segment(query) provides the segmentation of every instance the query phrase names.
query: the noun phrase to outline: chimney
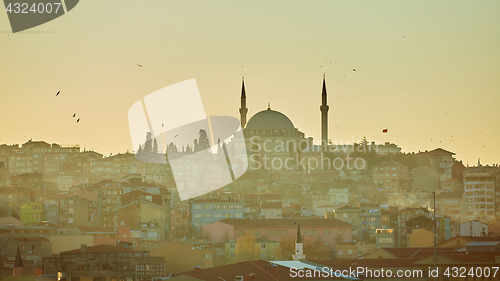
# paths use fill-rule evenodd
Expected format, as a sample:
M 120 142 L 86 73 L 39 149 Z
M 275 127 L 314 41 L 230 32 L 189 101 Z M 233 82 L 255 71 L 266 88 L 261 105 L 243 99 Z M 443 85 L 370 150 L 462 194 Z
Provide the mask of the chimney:
M 202 269 L 201 266 L 197 265 L 194 267 L 194 271 L 197 271 Z
M 255 273 L 251 273 L 247 275 L 249 277 L 245 280 L 254 280 L 255 278 Z
M 81 244 L 81 250 L 82 254 L 83 252 L 87 252 L 87 244 Z
M 244 280 L 243 276 L 236 276 L 235 279 L 235 281 L 244 281 Z
M 278 266 L 277 264 L 273 264 L 270 266 L 270 270 L 268 271 L 273 272 L 278 272 Z

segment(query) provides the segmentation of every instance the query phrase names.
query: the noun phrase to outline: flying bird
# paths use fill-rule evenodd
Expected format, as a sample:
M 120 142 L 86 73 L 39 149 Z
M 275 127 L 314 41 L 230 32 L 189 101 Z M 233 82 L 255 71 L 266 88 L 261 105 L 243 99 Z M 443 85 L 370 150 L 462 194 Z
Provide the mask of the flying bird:
M 138 67 L 142 68 L 143 66 L 141 64 L 137 64 Z
M 298 223 L 296 222 L 298 221 L 294 221 L 294 224 Z
M 356 69 L 353 69 L 353 71 L 356 71 Z
M 60 92 L 59 90 L 56 94 L 56 96 L 58 96 Z
M 74 113 L 72 117 L 76 117 L 76 113 Z
M 162 122 L 162 127 L 164 127 L 164 124 Z
M 80 119 L 79 117 L 76 122 L 79 123 Z
M 175 138 L 179 135 L 178 134 L 173 137 Z

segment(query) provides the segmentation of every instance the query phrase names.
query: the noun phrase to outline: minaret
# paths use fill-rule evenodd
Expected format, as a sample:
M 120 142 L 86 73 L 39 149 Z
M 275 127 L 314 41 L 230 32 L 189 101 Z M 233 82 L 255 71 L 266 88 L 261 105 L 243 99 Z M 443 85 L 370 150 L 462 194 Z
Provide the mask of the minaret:
M 244 128 L 246 124 L 248 108 L 246 106 L 246 96 L 244 82 L 244 77 L 242 77 L 242 81 L 241 100 L 241 108 L 239 109 L 240 115 L 241 126 L 242 130 Z
M 17 251 L 13 268 L 13 276 L 23 276 L 23 264 L 21 255 L 20 250 L 18 245 Z
M 327 151 L 328 139 L 328 113 L 329 107 L 327 104 L 327 95 L 325 77 L 325 73 L 323 76 L 322 101 L 322 105 L 320 106 L 321 116 L 321 143 L 323 151 Z
M 297 234 L 297 238 L 295 246 L 295 255 L 293 255 L 293 260 L 299 261 L 305 259 L 305 255 L 303 255 L 303 245 L 301 237 L 300 227 L 300 223 L 298 223 Z

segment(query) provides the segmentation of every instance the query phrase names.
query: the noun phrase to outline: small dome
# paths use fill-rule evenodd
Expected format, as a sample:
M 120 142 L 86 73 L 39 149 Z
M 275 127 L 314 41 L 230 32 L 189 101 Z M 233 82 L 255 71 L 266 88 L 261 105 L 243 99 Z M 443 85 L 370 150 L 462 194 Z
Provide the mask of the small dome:
M 293 129 L 294 125 L 288 117 L 280 112 L 272 110 L 269 108 L 266 110 L 264 110 L 257 113 L 247 122 L 246 128 L 256 129 L 261 128 L 277 128 L 281 129 L 284 128 L 288 128 Z

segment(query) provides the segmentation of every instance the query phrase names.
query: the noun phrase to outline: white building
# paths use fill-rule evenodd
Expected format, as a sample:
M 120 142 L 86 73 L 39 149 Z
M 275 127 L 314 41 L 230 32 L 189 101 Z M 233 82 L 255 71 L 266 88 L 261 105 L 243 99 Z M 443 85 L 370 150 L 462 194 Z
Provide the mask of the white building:
M 487 222 L 491 222 L 495 220 L 495 178 L 497 170 L 495 167 L 483 166 L 467 168 L 463 174 L 464 180 L 464 184 L 465 216 L 465 221 L 476 220 Z
M 480 222 L 481 221 L 472 220 L 471 221 L 460 224 L 460 236 L 480 236 L 484 235 L 488 233 L 488 224 Z
M 330 201 L 330 204 L 342 206 L 343 205 L 348 205 L 349 203 L 349 188 L 345 187 L 339 187 L 337 188 L 330 188 L 328 193 Z

